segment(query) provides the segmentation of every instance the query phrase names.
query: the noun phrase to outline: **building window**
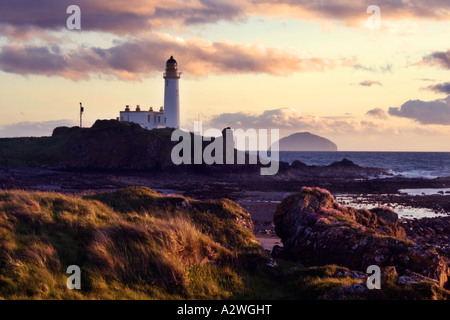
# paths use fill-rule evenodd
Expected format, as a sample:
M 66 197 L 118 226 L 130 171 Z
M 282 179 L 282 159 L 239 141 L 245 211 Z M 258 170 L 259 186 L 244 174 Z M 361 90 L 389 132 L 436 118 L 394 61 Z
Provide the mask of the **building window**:
M 156 123 L 156 115 L 154 115 L 154 123 Z
M 168 122 L 167 121 L 166 122 L 167 118 L 164 118 L 164 123 Z
M 152 116 L 148 115 L 148 120 L 149 124 L 151 121 L 151 117 Z
M 160 123 L 160 116 L 158 116 L 158 123 Z

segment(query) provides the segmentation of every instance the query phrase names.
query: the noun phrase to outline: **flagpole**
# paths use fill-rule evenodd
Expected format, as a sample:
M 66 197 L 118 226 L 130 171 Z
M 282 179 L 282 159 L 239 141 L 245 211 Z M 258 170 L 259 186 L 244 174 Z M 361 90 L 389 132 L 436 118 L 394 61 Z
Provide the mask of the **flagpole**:
M 80 128 L 82 128 L 82 119 L 83 109 L 82 104 L 80 101 Z

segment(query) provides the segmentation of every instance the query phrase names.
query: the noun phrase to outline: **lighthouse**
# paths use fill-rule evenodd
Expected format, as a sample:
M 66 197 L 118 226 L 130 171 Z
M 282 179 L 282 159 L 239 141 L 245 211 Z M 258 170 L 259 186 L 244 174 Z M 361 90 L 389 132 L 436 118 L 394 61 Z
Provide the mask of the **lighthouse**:
M 139 105 L 137 105 L 135 110 L 131 110 L 129 105 L 126 106 L 124 111 L 120 111 L 120 115 L 116 120 L 136 123 L 144 128 L 150 130 L 158 128 L 179 128 L 180 124 L 179 86 L 179 80 L 182 72 L 178 72 L 177 62 L 172 55 L 166 63 L 166 67 L 164 75 L 165 82 L 164 99 L 164 106 L 159 107 L 159 110 L 152 107 L 148 109 Z
M 180 114 L 179 91 L 179 80 L 182 73 L 178 72 L 177 62 L 172 55 L 166 63 L 166 69 L 164 75 L 165 82 L 164 103 L 164 114 L 167 122 L 166 122 L 165 126 L 171 128 L 179 128 L 180 124 Z

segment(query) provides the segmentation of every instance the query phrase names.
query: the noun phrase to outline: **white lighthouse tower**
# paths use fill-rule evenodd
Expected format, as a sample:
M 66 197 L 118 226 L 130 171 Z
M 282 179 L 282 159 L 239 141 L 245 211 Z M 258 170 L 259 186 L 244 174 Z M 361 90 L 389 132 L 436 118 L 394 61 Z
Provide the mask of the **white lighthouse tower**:
M 177 66 L 177 62 L 172 55 L 166 64 L 166 71 L 164 74 L 165 83 L 164 106 L 164 114 L 167 122 L 166 122 L 165 126 L 171 128 L 179 128 L 180 124 L 180 115 L 179 92 L 179 81 L 181 74 L 178 70 Z

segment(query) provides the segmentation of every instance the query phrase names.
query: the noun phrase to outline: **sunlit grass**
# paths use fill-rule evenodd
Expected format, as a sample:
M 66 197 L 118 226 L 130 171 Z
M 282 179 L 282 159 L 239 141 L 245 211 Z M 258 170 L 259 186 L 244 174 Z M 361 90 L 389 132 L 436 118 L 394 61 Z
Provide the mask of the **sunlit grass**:
M 256 242 L 251 232 L 251 221 L 247 212 L 235 204 L 225 201 L 199 202 L 192 199 L 165 197 L 147 188 L 129 188 L 117 192 L 81 197 L 46 192 L 0 191 L 0 296 L 4 298 L 54 299 L 121 299 L 230 298 L 238 291 L 245 291 L 242 280 L 234 263 L 236 257 L 255 247 Z M 72 264 L 79 265 L 82 271 L 82 288 L 80 292 L 68 290 L 65 285 L 67 267 Z M 247 220 L 249 231 L 239 223 L 238 218 Z M 185 206 L 180 206 L 180 202 L 196 204 Z M 229 237 L 220 235 L 225 232 Z
M 0 299 L 320 299 L 340 289 L 362 281 L 348 276 L 348 269 L 334 265 L 315 267 L 305 267 L 293 261 L 277 260 L 278 267 L 268 266 L 269 256 L 260 246 L 252 233 L 253 227 L 249 213 L 237 204 L 227 199 L 201 201 L 179 196 L 164 196 L 145 187 L 133 187 L 113 192 L 82 196 L 66 195 L 48 192 L 0 191 Z M 384 284 L 385 289 L 378 292 L 371 292 L 362 298 L 383 299 L 418 299 L 423 298 L 446 299 L 450 296 L 448 292 L 431 283 L 408 286 L 400 286 L 393 282 Z M 66 285 L 67 277 L 66 270 L 69 265 L 77 265 L 82 269 L 81 290 L 69 290 Z

